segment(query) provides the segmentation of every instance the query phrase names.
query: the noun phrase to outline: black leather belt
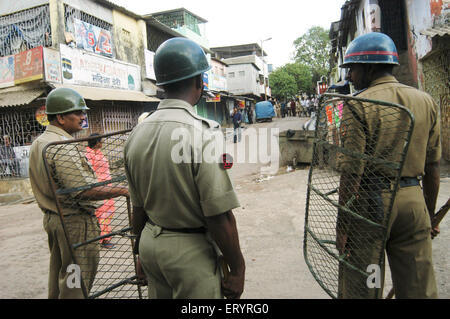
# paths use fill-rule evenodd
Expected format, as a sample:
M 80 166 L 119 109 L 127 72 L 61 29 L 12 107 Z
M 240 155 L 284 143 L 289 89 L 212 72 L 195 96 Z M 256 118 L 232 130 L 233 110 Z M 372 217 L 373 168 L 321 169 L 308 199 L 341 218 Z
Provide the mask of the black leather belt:
M 194 228 L 168 228 L 157 225 L 149 218 L 147 222 L 152 225 L 155 226 L 161 227 L 162 230 L 165 230 L 173 232 L 186 233 L 191 233 L 189 234 L 196 233 L 206 233 L 207 231 L 208 230 L 204 227 Z
M 401 177 L 399 183 L 399 188 L 403 188 L 407 187 L 418 186 L 420 185 L 420 180 L 416 177 Z M 378 180 L 371 180 L 372 185 L 374 185 L 379 189 L 390 189 L 391 187 L 391 183 L 390 179 L 382 178 Z M 376 185 L 381 185 L 379 186 Z
M 90 213 L 86 211 L 84 212 L 74 213 L 64 214 L 63 217 L 75 216 L 82 215 L 87 215 L 91 216 L 91 217 L 95 215 L 94 213 Z M 43 212 L 46 214 L 51 214 L 58 215 L 60 214 L 53 211 L 44 209 Z
M 419 186 L 420 184 L 420 182 L 418 178 L 416 177 L 401 177 L 400 180 L 399 184 L 400 188 L 415 186 Z

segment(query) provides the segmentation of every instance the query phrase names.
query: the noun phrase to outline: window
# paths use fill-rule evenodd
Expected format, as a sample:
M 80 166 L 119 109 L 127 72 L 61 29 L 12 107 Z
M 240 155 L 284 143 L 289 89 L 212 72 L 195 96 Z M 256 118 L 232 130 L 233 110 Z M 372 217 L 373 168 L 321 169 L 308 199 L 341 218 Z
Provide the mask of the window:
M 47 47 L 52 45 L 52 38 L 50 22 L 49 5 L 44 5 L 14 13 L 0 17 L 0 56 L 4 56 L 13 55 L 37 47 L 42 46 Z
M 234 72 L 230 72 L 228 75 L 229 78 L 234 78 L 235 77 L 235 73 Z
M 406 34 L 405 27 L 405 11 L 403 1 L 395 0 L 379 0 L 379 4 L 381 11 L 381 32 L 386 34 L 392 38 L 398 50 L 407 50 Z
M 132 45 L 131 39 L 131 35 L 130 31 L 127 30 L 122 28 L 121 32 L 121 36 L 122 40 L 126 47 L 130 48 Z
M 65 4 L 65 29 L 66 31 L 74 33 L 75 31 L 74 25 L 73 18 L 83 21 L 100 28 L 108 31 L 112 31 L 112 24 L 109 23 L 97 18 L 77 9 L 71 7 Z
M 68 41 L 74 43 L 79 48 L 111 58 L 114 57 L 112 33 L 112 24 L 90 15 L 84 12 L 66 5 L 65 6 L 65 31 L 67 32 L 66 39 L 70 33 L 73 38 Z
M 239 77 L 245 77 L 245 71 L 239 71 Z

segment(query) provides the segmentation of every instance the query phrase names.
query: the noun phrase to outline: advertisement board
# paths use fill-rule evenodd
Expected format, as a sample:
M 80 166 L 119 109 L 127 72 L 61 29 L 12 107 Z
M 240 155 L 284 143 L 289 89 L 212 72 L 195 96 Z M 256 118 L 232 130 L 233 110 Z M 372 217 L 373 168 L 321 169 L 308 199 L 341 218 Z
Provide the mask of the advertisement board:
M 115 88 L 120 89 L 141 91 L 141 86 L 140 66 L 136 65 L 130 64 L 103 57 L 88 53 L 78 49 L 71 48 L 65 45 L 60 45 L 62 79 L 64 84 L 92 86 L 107 88 Z
M 35 114 L 35 118 L 38 123 L 43 126 L 47 126 L 50 124 L 48 120 L 47 115 L 45 112 L 45 105 L 43 105 L 36 110 Z
M 221 76 L 213 73 L 210 75 L 209 82 L 209 88 L 210 90 L 221 91 L 227 91 L 227 79 L 223 76 Z
M 62 82 L 61 73 L 61 65 L 60 54 L 58 51 L 47 48 L 44 48 L 44 66 L 45 80 L 49 82 L 60 83 Z
M 204 90 L 209 90 L 209 76 L 207 72 L 206 72 L 204 73 L 203 74 L 203 80 Z
M 217 102 L 217 103 L 221 102 L 221 98 L 220 94 L 215 94 L 215 96 L 213 97 L 208 97 L 206 98 L 206 102 Z
M 44 78 L 43 77 L 43 47 L 41 46 L 20 53 L 15 55 L 14 68 L 14 83 L 19 84 L 40 79 Z
M 94 53 L 109 57 L 113 57 L 113 49 L 111 32 L 107 30 L 101 28 L 75 18 L 73 18 L 75 33 L 75 39 L 77 48 L 85 50 Z
M 156 78 L 154 70 L 154 57 L 155 53 L 151 51 L 145 49 L 144 51 L 145 55 L 146 74 L 146 78 L 153 80 L 156 80 Z
M 14 55 L 9 55 L 11 56 L 0 57 L 0 88 L 11 87 L 9 86 L 14 86 Z

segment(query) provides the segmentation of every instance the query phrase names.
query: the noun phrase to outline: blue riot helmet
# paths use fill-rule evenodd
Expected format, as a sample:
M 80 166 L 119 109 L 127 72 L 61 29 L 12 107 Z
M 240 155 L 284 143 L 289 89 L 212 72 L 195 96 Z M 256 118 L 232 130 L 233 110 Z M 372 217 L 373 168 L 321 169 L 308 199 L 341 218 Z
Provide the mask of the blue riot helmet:
M 396 47 L 392 39 L 385 34 L 377 32 L 373 32 L 359 36 L 352 41 L 346 51 L 344 58 L 344 63 L 339 67 L 347 68 L 352 64 L 386 64 L 399 65 L 398 55 Z

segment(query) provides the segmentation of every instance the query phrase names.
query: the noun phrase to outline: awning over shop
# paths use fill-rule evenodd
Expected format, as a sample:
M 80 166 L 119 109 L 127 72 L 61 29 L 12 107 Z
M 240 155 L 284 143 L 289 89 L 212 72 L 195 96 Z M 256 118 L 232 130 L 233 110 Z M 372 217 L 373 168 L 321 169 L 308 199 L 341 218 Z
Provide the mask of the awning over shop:
M 137 91 L 114 89 L 110 89 L 94 87 L 80 86 L 71 85 L 53 84 L 49 84 L 56 88 L 64 87 L 73 89 L 82 95 L 85 99 L 90 100 L 128 101 L 143 102 L 158 102 L 161 100 L 157 98 L 145 95 L 142 91 Z
M 437 36 L 437 35 L 440 36 L 450 35 L 450 27 L 446 26 L 438 26 L 431 28 L 419 32 L 421 33 L 421 34 L 432 37 Z
M 16 87 L 14 90 L 10 90 L 6 89 L 0 90 L 0 107 L 17 106 L 26 105 L 30 103 L 43 94 L 46 91 L 42 88 L 25 89 L 19 90 Z

